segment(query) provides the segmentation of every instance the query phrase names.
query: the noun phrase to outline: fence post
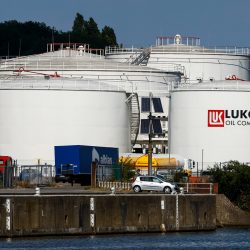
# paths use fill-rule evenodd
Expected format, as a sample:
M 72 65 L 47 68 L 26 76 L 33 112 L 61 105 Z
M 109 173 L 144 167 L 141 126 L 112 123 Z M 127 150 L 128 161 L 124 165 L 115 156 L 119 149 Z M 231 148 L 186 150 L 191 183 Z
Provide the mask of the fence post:
M 96 188 L 96 162 L 92 162 L 91 167 L 91 186 L 92 188 Z

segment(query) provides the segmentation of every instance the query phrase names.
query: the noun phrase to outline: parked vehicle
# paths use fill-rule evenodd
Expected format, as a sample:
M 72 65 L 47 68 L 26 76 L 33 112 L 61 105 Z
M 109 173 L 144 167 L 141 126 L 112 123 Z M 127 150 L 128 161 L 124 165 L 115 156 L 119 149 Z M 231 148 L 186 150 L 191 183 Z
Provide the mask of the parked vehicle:
M 12 158 L 9 156 L 0 156 L 0 174 L 3 174 L 4 170 L 4 168 L 12 165 Z
M 118 148 L 106 147 L 93 146 L 79 145 L 68 145 L 64 146 L 55 146 L 55 161 L 56 171 L 55 182 L 65 182 L 76 183 L 80 183 L 83 185 L 91 185 L 91 174 L 92 164 L 96 162 L 96 171 L 97 179 L 99 180 L 107 175 L 112 175 L 112 166 L 118 163 L 118 154 L 119 156 Z
M 132 185 L 134 192 L 149 191 L 157 191 L 164 192 L 169 194 L 173 192 L 177 192 L 178 190 L 178 186 L 175 184 L 168 182 L 165 181 L 155 176 L 137 176 L 135 180 Z

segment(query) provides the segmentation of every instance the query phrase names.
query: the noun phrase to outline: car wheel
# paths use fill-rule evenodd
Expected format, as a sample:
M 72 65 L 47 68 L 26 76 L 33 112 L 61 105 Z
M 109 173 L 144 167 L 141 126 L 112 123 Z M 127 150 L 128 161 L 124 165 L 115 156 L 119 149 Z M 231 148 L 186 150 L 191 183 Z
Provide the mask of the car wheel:
M 167 193 L 170 194 L 172 191 L 170 187 L 165 187 L 163 191 L 165 192 L 163 193 Z
M 139 186 L 134 186 L 133 191 L 134 189 L 134 192 L 138 193 L 139 191 L 140 193 L 141 189 Z

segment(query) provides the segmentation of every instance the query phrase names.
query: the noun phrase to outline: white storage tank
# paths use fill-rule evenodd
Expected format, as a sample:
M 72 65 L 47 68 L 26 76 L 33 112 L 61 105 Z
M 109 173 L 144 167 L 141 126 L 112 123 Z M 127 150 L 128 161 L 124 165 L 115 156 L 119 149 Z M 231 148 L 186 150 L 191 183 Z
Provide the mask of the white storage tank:
M 157 37 L 156 45 L 146 49 L 126 48 L 106 48 L 106 58 L 119 62 L 129 62 L 132 64 L 138 63 L 153 68 L 161 70 L 168 70 L 175 65 L 175 67 L 183 68 L 183 81 L 188 83 L 212 81 L 231 79 L 231 80 L 235 79 L 250 80 L 249 67 L 250 69 L 250 50 L 249 48 L 230 46 L 224 46 L 206 47 L 200 45 L 200 38 L 196 37 L 184 36 L 178 34 L 175 36 Z M 144 57 L 144 60 L 138 60 Z
M 100 82 L 92 81 L 54 80 L 41 80 L 15 79 L 7 81 L 0 80 L 0 155 L 9 155 L 18 161 L 19 164 L 36 164 L 39 159 L 41 163 L 54 163 L 54 145 L 92 145 L 112 147 L 118 147 L 121 152 L 127 152 L 130 148 L 130 134 L 128 114 L 128 107 L 125 101 L 127 97 L 125 91 L 117 91 L 114 87 L 100 84 Z
M 125 104 L 130 105 L 130 109 L 127 119 L 130 124 L 131 136 L 131 144 L 134 145 L 137 139 L 137 147 L 140 151 L 148 145 L 148 133 L 141 132 L 140 127 L 140 122 L 147 122 L 149 111 L 143 109 L 141 104 L 143 99 L 148 99 L 150 92 L 156 100 L 157 98 L 157 106 L 158 110 L 152 110 L 153 115 L 168 117 L 168 95 L 169 83 L 176 83 L 181 81 L 182 72 L 177 68 L 172 68 L 166 71 L 124 63 L 118 63 L 107 60 L 100 56 L 85 52 L 80 54 L 77 50 L 62 49 L 57 51 L 6 60 L 1 62 L 0 67 L 0 79 L 9 79 L 14 75 L 17 79 L 13 81 L 9 81 L 9 85 L 12 89 L 16 84 L 27 86 L 25 85 L 31 85 L 32 80 L 28 81 L 18 82 L 23 78 L 28 78 L 32 79 L 40 77 L 41 79 L 48 78 L 58 79 L 58 88 L 60 88 L 60 83 L 59 79 L 69 79 L 64 81 L 63 86 L 68 85 L 75 86 L 74 79 L 78 82 L 86 82 L 79 89 L 91 90 L 100 90 L 99 84 L 109 86 L 107 89 L 116 89 L 125 91 L 127 96 Z M 161 127 L 165 135 L 154 139 L 154 148 L 165 151 L 167 143 L 167 121 L 165 121 L 157 127 Z M 95 88 L 93 89 L 93 82 L 95 82 Z M 111 110 L 115 108 L 115 103 Z M 114 141 L 118 140 L 118 136 Z
M 213 165 L 214 162 L 225 162 L 231 160 L 237 160 L 241 162 L 250 162 L 250 83 L 245 81 L 221 81 L 221 82 L 206 84 L 195 84 L 191 85 L 187 84 L 171 91 L 170 116 L 170 127 L 169 131 L 170 135 L 170 152 L 179 154 L 186 158 L 192 159 L 205 165 Z

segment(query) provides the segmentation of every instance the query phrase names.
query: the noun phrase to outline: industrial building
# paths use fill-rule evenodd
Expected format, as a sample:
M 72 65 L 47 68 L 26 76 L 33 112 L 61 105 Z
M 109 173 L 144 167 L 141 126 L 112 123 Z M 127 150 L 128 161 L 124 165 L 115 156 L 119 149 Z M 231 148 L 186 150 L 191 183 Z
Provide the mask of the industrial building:
M 182 71 L 177 71 L 172 67 L 167 71 L 160 70 L 134 65 L 109 61 L 102 56 L 100 51 L 90 49 L 85 45 L 66 47 L 61 43 L 59 50 L 54 50 L 54 46 L 48 46 L 48 52 L 43 54 L 1 60 L 0 69 L 0 113 L 1 117 L 0 124 L 0 155 L 10 155 L 20 163 L 24 164 L 37 163 L 53 163 L 54 155 L 53 149 L 55 145 L 94 145 L 110 147 L 118 147 L 121 153 L 130 152 L 135 144 L 142 150 L 148 142 L 148 123 L 142 116 L 148 117 L 148 102 L 150 92 L 153 97 L 153 113 L 166 118 L 168 114 L 168 90 L 170 81 L 176 83 L 180 81 Z M 166 150 L 167 146 L 167 137 L 164 133 L 168 126 L 166 120 L 163 129 L 159 120 L 152 126 L 159 137 L 154 139 L 155 144 L 159 145 L 159 149 Z M 146 101 L 141 107 L 141 99 Z M 145 124 L 143 129 L 140 129 L 140 124 Z

